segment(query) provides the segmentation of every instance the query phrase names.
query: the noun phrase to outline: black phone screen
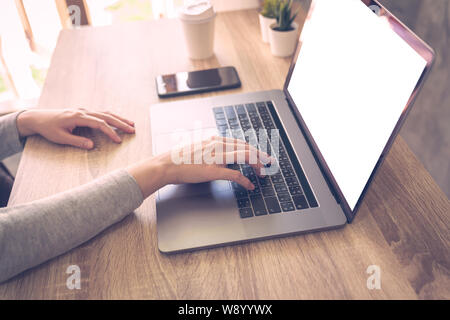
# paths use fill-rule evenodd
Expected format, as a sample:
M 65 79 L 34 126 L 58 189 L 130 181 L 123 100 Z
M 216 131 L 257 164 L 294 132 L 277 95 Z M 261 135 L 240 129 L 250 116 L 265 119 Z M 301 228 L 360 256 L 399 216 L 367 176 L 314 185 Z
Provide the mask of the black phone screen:
M 236 69 L 233 67 L 224 67 L 222 68 L 211 69 L 188 72 L 182 72 L 158 76 L 156 79 L 158 94 L 161 97 L 166 97 L 189 94 L 233 88 L 239 87 L 241 84 Z

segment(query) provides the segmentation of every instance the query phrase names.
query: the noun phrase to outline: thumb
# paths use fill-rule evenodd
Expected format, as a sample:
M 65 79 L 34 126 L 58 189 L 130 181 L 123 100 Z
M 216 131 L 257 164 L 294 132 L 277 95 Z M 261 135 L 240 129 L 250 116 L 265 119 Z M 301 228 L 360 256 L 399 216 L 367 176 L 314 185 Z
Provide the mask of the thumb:
M 63 132 L 61 136 L 61 143 L 64 144 L 69 145 L 83 149 L 91 149 L 95 146 L 94 145 L 93 141 L 87 138 L 79 136 L 67 132 Z

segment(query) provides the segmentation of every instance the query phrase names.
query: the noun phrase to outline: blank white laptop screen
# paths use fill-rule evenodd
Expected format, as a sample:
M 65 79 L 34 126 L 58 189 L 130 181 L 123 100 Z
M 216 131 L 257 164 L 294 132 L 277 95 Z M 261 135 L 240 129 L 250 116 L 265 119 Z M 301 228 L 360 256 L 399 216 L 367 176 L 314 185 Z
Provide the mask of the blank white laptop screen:
M 399 36 L 392 30 L 388 22 L 380 18 L 359 0 L 321 0 L 317 2 L 310 21 L 305 25 L 301 38 L 303 42 L 288 88 L 289 92 L 310 132 L 349 205 L 353 210 L 380 156 L 423 72 L 427 62 Z

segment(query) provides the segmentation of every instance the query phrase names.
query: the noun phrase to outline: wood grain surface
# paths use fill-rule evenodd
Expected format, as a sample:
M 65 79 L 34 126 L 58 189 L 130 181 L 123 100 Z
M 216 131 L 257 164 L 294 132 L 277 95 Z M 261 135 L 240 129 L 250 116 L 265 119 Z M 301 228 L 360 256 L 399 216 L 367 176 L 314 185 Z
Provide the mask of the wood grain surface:
M 93 299 L 98 298 L 173 299 L 317 299 L 359 298 L 366 299 L 385 299 L 450 298 L 449 262 L 449 201 L 402 139 L 398 138 L 374 182 L 354 222 L 343 229 L 173 255 L 160 254 L 157 247 L 155 204 L 152 196 L 137 211 L 83 245 L 34 269 L 25 272 L 0 286 L 0 299 Z M 257 12 L 252 10 L 218 14 L 216 22 L 215 56 L 207 61 L 190 61 L 185 53 L 182 33 L 176 20 L 165 20 L 62 31 L 55 52 L 39 104 L 40 108 L 83 107 L 96 110 L 110 109 L 136 121 L 137 131 L 136 136 L 125 136 L 121 146 L 111 143 L 99 133 L 83 132 L 95 138 L 96 148 L 89 152 L 52 144 L 36 136 L 28 140 L 10 201 L 10 206 L 42 198 L 83 184 L 111 171 L 151 156 L 151 144 L 149 110 L 150 104 L 159 102 L 155 89 L 154 79 L 157 74 L 230 65 L 236 66 L 244 86 L 226 93 L 231 93 L 282 88 L 290 60 L 272 57 L 268 45 L 263 44 L 260 38 Z M 81 290 L 68 290 L 66 268 L 75 264 L 81 268 Z M 381 268 L 381 290 L 367 289 L 367 267 L 376 264 Z

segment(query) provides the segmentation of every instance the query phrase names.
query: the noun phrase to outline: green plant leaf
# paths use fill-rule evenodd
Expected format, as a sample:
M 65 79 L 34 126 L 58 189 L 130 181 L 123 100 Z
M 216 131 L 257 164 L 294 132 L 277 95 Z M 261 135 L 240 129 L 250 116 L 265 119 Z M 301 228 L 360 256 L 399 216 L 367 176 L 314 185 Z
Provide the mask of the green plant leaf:
M 298 13 L 298 10 L 296 13 L 292 14 L 292 0 L 278 0 L 278 8 L 276 18 L 277 22 L 275 27 L 271 28 L 278 31 L 288 31 L 293 30 L 292 25 L 292 24 Z

